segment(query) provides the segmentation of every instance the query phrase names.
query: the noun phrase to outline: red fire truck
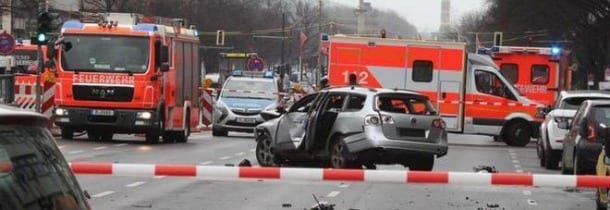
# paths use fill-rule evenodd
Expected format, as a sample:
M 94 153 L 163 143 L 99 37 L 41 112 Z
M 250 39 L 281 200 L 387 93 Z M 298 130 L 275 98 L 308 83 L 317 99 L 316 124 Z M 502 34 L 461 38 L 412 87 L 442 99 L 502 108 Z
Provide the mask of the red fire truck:
M 164 142 L 186 142 L 191 131 L 198 125 L 200 108 L 198 100 L 200 81 L 199 38 L 196 29 L 183 27 L 184 22 L 156 17 L 147 17 L 136 14 L 122 14 L 112 13 L 99 17 L 99 23 L 85 23 L 74 20 L 65 22 L 62 27 L 60 41 L 56 42 L 57 56 L 55 60 L 58 78 L 55 100 L 57 107 L 54 111 L 55 123 L 61 127 L 63 139 L 72 139 L 74 132 L 86 131 L 91 140 L 111 140 L 114 133 L 145 133 L 147 143 L 156 143 L 161 135 Z

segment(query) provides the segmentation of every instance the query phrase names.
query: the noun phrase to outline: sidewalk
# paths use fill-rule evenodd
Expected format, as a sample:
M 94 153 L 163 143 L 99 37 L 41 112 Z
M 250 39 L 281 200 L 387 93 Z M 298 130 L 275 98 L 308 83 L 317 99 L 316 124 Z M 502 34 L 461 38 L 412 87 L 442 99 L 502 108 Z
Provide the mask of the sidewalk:
M 454 134 L 450 133 L 448 136 L 448 142 L 450 146 L 454 145 L 455 146 L 478 146 L 501 147 L 511 147 L 500 141 L 497 142 L 493 140 L 493 137 L 489 136 L 476 135 L 458 134 Z M 535 144 L 535 139 L 531 139 L 533 140 L 525 147 L 535 147 L 536 143 Z

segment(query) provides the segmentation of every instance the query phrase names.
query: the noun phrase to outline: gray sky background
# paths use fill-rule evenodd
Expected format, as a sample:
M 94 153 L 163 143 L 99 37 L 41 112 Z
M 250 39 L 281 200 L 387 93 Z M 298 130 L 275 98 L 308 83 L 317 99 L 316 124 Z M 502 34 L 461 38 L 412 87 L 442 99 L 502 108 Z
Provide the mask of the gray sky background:
M 437 31 L 440 25 L 440 20 L 441 0 L 365 0 L 365 2 L 370 2 L 373 8 L 385 10 L 388 9 L 395 11 L 409 22 L 417 27 L 419 32 L 428 32 Z M 485 0 L 451 0 L 451 21 L 456 22 L 460 20 L 462 15 L 471 11 L 484 9 Z M 357 7 L 359 0 L 331 0 L 331 1 L 350 6 Z

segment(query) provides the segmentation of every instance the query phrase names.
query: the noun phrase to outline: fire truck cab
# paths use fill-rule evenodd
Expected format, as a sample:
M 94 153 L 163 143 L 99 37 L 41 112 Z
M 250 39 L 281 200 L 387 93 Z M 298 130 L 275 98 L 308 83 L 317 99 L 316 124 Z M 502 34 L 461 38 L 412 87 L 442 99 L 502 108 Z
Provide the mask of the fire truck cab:
M 562 89 L 560 83 L 561 78 L 567 78 L 564 76 L 560 78 L 560 67 L 561 49 L 557 47 L 548 48 L 536 47 L 506 46 L 495 46 L 489 49 L 479 49 L 478 53 L 489 54 L 499 68 L 499 70 L 509 82 L 513 83 L 517 89 L 527 97 L 548 106 L 554 105 L 559 93 Z
M 99 17 L 98 23 L 86 23 L 76 20 L 65 22 L 61 30 L 61 40 L 58 44 L 57 58 L 55 59 L 58 77 L 57 88 L 55 100 L 57 107 L 54 112 L 55 122 L 62 130 L 62 138 L 71 139 L 74 132 L 86 131 L 91 140 L 111 140 L 114 133 L 126 133 L 130 134 L 145 133 L 147 143 L 156 143 L 161 135 L 164 142 L 186 142 L 192 129 L 196 129 L 199 121 L 199 87 L 201 83 L 198 32 L 192 27 L 188 29 L 183 27 L 184 22 L 177 22 L 172 19 L 144 16 L 137 14 L 120 14 L 110 13 Z
M 530 142 L 532 137 L 536 137 L 538 128 L 543 119 L 539 112 L 543 112 L 543 107 L 527 98 L 514 88 L 498 70 L 496 66 L 488 56 L 467 53 L 465 43 L 359 37 L 352 37 L 340 35 L 335 35 L 322 38 L 322 46 L 328 56 L 328 77 L 330 86 L 348 85 L 349 75 L 353 74 L 357 75 L 358 85 L 362 86 L 412 90 L 426 95 L 437 107 L 440 115 L 446 123 L 446 128 L 449 132 L 500 136 L 509 146 L 525 146 Z M 410 125 L 404 125 L 407 129 Z

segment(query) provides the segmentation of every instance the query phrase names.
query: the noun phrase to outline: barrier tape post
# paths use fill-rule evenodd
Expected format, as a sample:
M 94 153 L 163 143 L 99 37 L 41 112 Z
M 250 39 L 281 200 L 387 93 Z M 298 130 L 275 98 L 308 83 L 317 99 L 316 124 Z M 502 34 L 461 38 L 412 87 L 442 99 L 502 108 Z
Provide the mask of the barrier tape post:
M 69 164 L 76 175 L 101 175 L 137 177 L 171 176 L 204 178 L 218 180 L 262 179 L 284 181 L 343 181 L 376 183 L 437 184 L 480 186 L 523 186 L 546 187 L 571 187 L 594 188 L 610 188 L 610 176 L 537 174 L 525 173 L 485 173 L 463 172 L 391 170 L 334 169 L 304 168 L 251 167 L 237 167 L 190 165 L 148 164 L 129 164 L 74 162 Z

